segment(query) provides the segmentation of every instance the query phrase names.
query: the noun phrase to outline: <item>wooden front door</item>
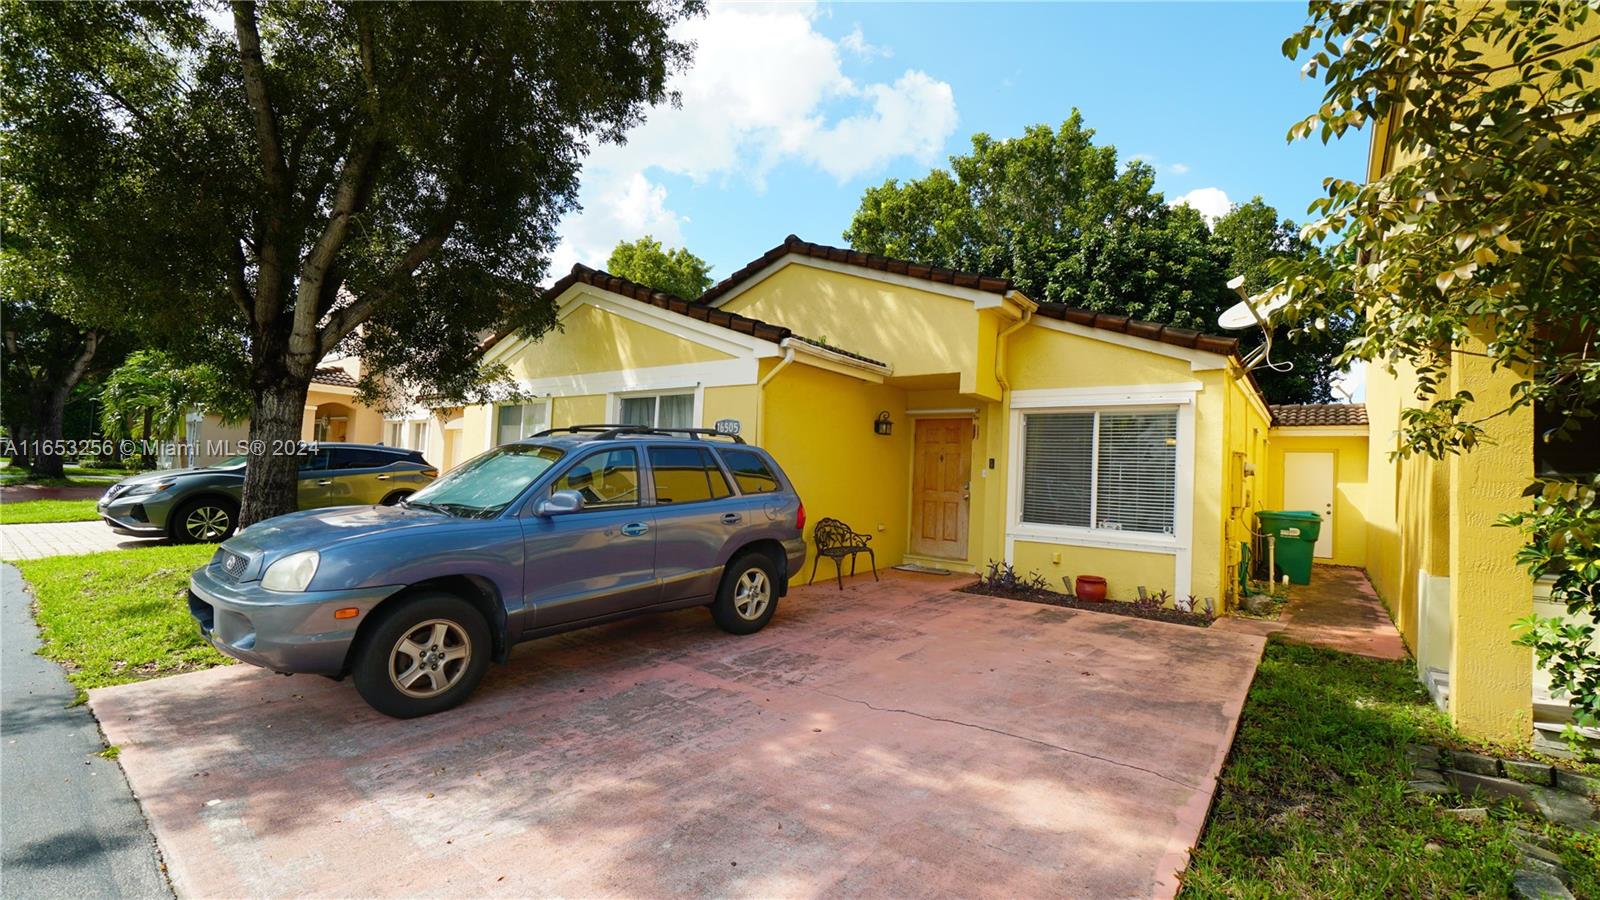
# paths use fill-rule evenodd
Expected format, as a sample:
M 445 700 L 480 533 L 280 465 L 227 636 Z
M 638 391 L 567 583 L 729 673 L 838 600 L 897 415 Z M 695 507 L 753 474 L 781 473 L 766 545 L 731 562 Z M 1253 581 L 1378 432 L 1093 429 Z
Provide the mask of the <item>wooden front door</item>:
M 958 560 L 966 560 L 968 547 L 968 514 L 970 486 L 972 423 L 969 419 L 934 419 L 920 418 L 915 420 L 912 525 L 910 548 L 912 554 Z

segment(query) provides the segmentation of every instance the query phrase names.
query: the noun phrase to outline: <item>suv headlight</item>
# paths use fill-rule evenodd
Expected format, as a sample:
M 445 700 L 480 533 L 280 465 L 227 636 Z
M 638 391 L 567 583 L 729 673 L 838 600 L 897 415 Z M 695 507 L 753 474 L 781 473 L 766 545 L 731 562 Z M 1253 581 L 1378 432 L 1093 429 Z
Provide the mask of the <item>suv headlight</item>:
M 277 560 L 268 567 L 261 581 L 262 587 L 268 590 L 290 592 L 304 591 L 315 575 L 319 562 L 319 555 L 317 551 L 309 550 L 295 553 Z
M 122 495 L 127 497 L 149 495 L 163 491 L 174 485 L 176 481 L 166 480 L 168 481 L 149 482 L 136 484 L 131 487 Z

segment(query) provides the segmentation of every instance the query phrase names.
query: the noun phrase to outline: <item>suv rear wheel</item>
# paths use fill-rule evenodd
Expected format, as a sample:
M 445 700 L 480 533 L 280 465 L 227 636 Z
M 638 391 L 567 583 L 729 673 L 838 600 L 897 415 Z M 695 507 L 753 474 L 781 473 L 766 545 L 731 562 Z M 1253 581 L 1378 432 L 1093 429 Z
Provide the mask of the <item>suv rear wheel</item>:
M 778 599 L 776 566 L 770 558 L 762 554 L 751 552 L 737 557 L 726 566 L 716 599 L 711 606 L 711 613 L 716 624 L 725 631 L 735 634 L 751 634 L 763 628 L 775 613 Z
M 460 597 L 442 592 L 424 592 L 404 598 L 379 610 L 378 618 L 364 638 L 351 668 L 355 686 L 365 701 L 376 710 L 394 718 L 411 718 L 448 710 L 464 701 L 480 682 L 490 662 L 492 637 L 481 612 Z

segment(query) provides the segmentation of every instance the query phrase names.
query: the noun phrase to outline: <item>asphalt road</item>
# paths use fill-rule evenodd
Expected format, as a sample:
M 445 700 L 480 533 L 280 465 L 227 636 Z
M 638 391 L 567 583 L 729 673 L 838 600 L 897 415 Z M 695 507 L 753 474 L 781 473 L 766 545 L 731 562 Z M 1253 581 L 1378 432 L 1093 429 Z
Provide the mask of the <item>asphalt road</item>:
M 104 748 L 97 724 L 86 705 L 68 707 L 75 693 L 56 664 L 34 654 L 39 642 L 29 607 L 31 598 L 16 567 L 0 564 L 0 796 L 0 896 L 7 898 L 172 897 L 172 892 L 160 867 L 154 840 L 118 763 L 97 755 Z

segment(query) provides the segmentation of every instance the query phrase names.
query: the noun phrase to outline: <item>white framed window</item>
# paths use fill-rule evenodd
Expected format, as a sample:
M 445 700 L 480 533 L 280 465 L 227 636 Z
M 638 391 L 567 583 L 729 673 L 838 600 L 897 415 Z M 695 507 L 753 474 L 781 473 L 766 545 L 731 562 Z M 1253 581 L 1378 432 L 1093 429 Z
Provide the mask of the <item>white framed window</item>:
M 546 400 L 520 404 L 503 404 L 495 407 L 493 447 L 520 440 L 549 426 L 550 403 Z
M 1055 409 L 1027 410 L 1021 414 L 1021 454 L 1017 522 L 1021 527 L 1081 534 L 1171 539 L 1177 534 L 1179 487 L 1179 416 L 1176 407 L 1155 408 Z
M 697 420 L 698 390 L 686 390 L 643 394 L 619 395 L 616 399 L 616 422 L 620 424 L 662 428 L 694 428 Z
M 423 451 L 427 450 L 428 430 L 429 422 L 425 420 L 411 420 L 407 422 L 407 442 L 405 446 L 409 449 Z
M 386 420 L 384 424 L 384 445 L 394 447 L 403 447 L 404 429 L 404 422 L 399 420 Z

